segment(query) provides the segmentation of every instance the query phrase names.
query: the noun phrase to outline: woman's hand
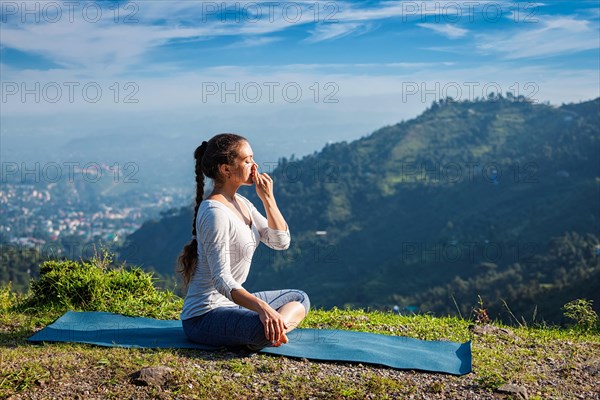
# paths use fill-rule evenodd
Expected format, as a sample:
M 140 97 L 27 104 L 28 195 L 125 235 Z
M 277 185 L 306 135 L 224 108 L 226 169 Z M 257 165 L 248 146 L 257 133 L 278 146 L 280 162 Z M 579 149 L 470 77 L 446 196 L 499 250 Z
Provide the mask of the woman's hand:
M 251 172 L 252 179 L 255 184 L 256 188 L 256 192 L 259 198 L 264 202 L 273 198 L 273 181 L 271 177 L 266 173 L 259 174 L 258 169 L 258 164 L 253 164 Z
M 242 288 L 240 289 L 233 289 L 231 292 L 231 297 L 236 304 L 251 310 L 259 314 L 259 318 L 264 327 L 265 337 L 276 347 L 283 343 L 287 343 L 288 339 L 285 333 L 288 327 L 280 313 L 272 308 L 269 304 Z
M 283 343 L 287 343 L 288 341 L 285 331 L 287 330 L 287 326 L 281 314 L 268 305 L 259 313 L 259 317 L 264 326 L 265 336 L 276 348 Z

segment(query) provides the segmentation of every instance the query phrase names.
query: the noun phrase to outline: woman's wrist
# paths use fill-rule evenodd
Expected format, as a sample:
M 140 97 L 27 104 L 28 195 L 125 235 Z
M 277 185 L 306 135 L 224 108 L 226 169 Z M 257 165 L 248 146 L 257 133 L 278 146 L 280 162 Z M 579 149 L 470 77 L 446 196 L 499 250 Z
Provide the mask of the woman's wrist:
M 263 201 L 263 205 L 265 208 L 270 207 L 276 208 L 277 206 L 275 198 L 271 196 L 272 197 L 268 197 L 266 196 L 262 199 L 261 200 Z
M 243 289 L 233 289 L 231 293 L 232 298 L 234 303 L 258 313 L 265 313 L 268 308 L 270 307 L 268 303 L 246 291 L 247 290 Z
M 259 313 L 266 313 L 270 306 L 268 303 L 262 300 L 257 298 L 258 302 L 258 305 Z

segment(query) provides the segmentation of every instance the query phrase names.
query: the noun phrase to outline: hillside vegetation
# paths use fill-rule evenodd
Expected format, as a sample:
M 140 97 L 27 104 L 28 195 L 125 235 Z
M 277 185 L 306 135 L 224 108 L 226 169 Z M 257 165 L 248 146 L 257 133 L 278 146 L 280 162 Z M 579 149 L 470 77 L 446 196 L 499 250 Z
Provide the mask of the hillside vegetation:
M 252 270 L 245 285 L 251 292 L 279 287 L 297 287 L 309 293 L 315 305 L 324 307 L 368 307 L 386 310 L 396 305 L 403 309 L 462 316 L 479 303 L 479 294 L 504 322 L 522 318 L 565 323 L 559 306 L 577 297 L 593 298 L 595 307 L 600 306 L 600 210 L 598 206 L 600 183 L 600 100 L 557 106 L 529 103 L 520 98 L 496 96 L 476 101 L 439 101 L 416 118 L 380 129 L 356 141 L 329 144 L 320 151 L 300 159 L 282 158 L 272 172 L 278 204 L 290 227 L 293 242 L 286 252 L 276 252 L 261 245 L 254 254 Z M 120 251 L 120 258 L 171 279 L 171 289 L 183 296 L 174 282 L 175 259 L 190 236 L 193 209 L 193 205 L 164 214 L 162 220 L 149 222 L 128 238 L 128 245 Z M 239 191 L 264 212 L 253 187 L 242 187 Z
M 511 96 L 494 96 L 476 101 L 437 101 L 419 117 L 380 129 L 353 142 L 334 143 L 301 159 L 281 158 L 273 172 L 276 198 L 293 236 L 289 250 L 280 253 L 261 245 L 256 251 L 245 288 L 251 291 L 288 287 L 307 291 L 314 307 L 369 308 L 385 311 L 397 307 L 403 310 L 468 318 L 481 299 L 495 316 L 507 324 L 523 320 L 563 324 L 568 322 L 559 307 L 577 298 L 591 298 L 596 312 L 600 310 L 600 99 L 559 106 L 533 104 Z M 126 247 L 117 250 L 119 260 L 155 273 L 160 279 L 156 284 L 180 296 L 185 296 L 174 273 L 176 257 L 189 239 L 193 204 L 163 213 L 161 220 L 149 221 L 128 238 Z M 31 277 L 38 278 L 43 257 L 36 250 L 0 245 L 0 283 L 12 282 L 13 290 L 26 291 Z M 242 187 L 239 192 L 250 199 L 265 214 L 253 187 Z
M 213 352 L 185 349 L 136 349 L 110 348 L 71 343 L 29 344 L 25 339 L 69 310 L 104 311 L 163 319 L 177 319 L 183 300 L 171 292 L 155 289 L 153 276 L 136 267 L 129 268 L 112 263 L 112 255 L 105 253 L 88 261 L 49 260 L 40 266 L 41 277 L 34 281 L 26 294 L 15 294 L 8 285 L 0 289 L 0 399 L 53 398 L 109 399 L 113 398 L 170 399 L 292 398 L 297 399 L 432 398 L 490 399 L 526 397 L 532 399 L 591 399 L 600 397 L 597 381 L 600 374 L 600 333 L 597 316 L 583 299 L 564 308 L 573 323 L 567 330 L 533 323 L 512 328 L 489 320 L 484 305 L 474 310 L 473 318 L 435 317 L 428 315 L 405 315 L 360 309 L 312 309 L 300 328 L 347 329 L 413 337 L 428 340 L 473 341 L 473 373 L 461 377 L 390 369 L 383 366 L 301 360 L 264 354 L 222 350 Z M 146 386 L 140 386 L 134 375 L 141 367 L 165 367 L 166 374 L 162 380 Z

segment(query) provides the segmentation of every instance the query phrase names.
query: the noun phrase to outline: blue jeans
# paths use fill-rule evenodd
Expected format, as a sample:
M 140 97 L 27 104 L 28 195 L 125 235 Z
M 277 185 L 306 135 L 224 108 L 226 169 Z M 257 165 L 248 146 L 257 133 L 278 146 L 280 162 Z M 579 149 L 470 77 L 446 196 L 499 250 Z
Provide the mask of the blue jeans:
M 237 307 L 219 307 L 199 316 L 190 318 L 182 321 L 183 330 L 189 340 L 202 344 L 231 347 L 244 347 L 251 350 L 258 350 L 273 344 L 265 337 L 264 326 L 260 320 L 258 313 L 238 305 Z M 307 315 L 310 307 L 310 301 L 306 293 L 300 290 L 290 289 L 263 291 L 251 294 L 266 302 L 275 310 L 292 301 L 298 301 L 304 306 Z

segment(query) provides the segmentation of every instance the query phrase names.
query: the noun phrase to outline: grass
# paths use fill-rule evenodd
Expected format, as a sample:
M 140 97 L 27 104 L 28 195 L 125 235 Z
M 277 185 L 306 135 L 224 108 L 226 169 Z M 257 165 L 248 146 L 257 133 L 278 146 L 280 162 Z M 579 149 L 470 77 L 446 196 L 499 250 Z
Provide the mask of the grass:
M 568 398 L 580 393 L 589 398 L 597 393 L 594 376 L 584 374 L 586 366 L 600 366 L 600 334 L 597 328 L 589 329 L 524 326 L 510 327 L 492 321 L 493 334 L 473 333 L 473 321 L 460 318 L 425 315 L 399 315 L 387 312 L 358 309 L 313 309 L 302 323 L 300 328 L 342 329 L 411 337 L 427 340 L 473 341 L 473 373 L 461 377 L 393 370 L 382 366 L 309 361 L 259 354 L 244 354 L 226 351 L 207 352 L 189 349 L 139 349 L 109 348 L 75 343 L 29 344 L 25 339 L 69 310 L 98 310 L 165 319 L 177 319 L 183 301 L 171 293 L 154 290 L 151 275 L 138 270 L 108 269 L 100 258 L 87 263 L 61 262 L 49 263 L 40 269 L 44 271 L 27 295 L 17 295 L 7 286 L 0 289 L 0 398 L 21 395 L 48 397 L 115 398 L 345 398 L 463 397 L 464 393 L 473 392 L 479 397 L 491 396 L 503 383 L 513 383 L 527 388 L 531 398 Z M 140 387 L 131 383 L 131 374 L 143 366 L 170 366 L 174 371 L 162 387 Z

